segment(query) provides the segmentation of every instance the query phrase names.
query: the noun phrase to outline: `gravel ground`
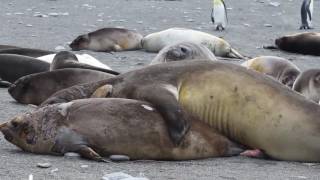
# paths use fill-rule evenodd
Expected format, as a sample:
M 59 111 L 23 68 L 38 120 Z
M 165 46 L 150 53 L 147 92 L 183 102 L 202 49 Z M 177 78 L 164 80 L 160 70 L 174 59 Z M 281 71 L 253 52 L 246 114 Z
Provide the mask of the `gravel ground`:
M 229 19 L 229 25 L 225 32 L 215 32 L 210 21 L 211 1 L 197 0 L 168 1 L 158 0 L 53 0 L 1 0 L 0 20 L 2 24 L 0 31 L 0 44 L 7 44 L 52 50 L 59 46 L 63 46 L 68 50 L 67 43 L 79 35 L 102 27 L 113 26 L 118 26 L 136 30 L 144 35 L 172 27 L 182 27 L 191 28 L 211 33 L 223 38 L 230 42 L 234 48 L 245 55 L 253 57 L 260 55 L 275 55 L 289 58 L 302 69 L 320 66 L 318 57 L 300 55 L 261 49 L 262 45 L 272 45 L 275 38 L 287 34 L 299 32 L 300 20 L 299 14 L 301 1 L 293 0 L 277 0 L 281 5 L 273 7 L 268 0 L 227 0 Z M 125 163 L 98 163 L 80 159 L 71 159 L 60 157 L 28 154 L 21 151 L 4 140 L 1 135 L 0 142 L 0 179 L 27 179 L 29 174 L 33 174 L 34 179 L 100 179 L 104 174 L 121 171 L 136 176 L 143 176 L 153 179 L 225 179 L 229 180 L 242 179 L 320 179 L 320 164 L 313 164 L 252 159 L 243 157 L 220 158 L 192 161 L 171 162 L 159 161 L 137 161 Z M 123 72 L 147 65 L 156 54 L 148 53 L 141 51 L 133 51 L 109 54 L 83 51 L 94 56 L 114 69 Z M 9 96 L 6 89 L 0 89 L 0 122 L 3 122 L 19 113 L 32 109 L 32 107 L 18 104 Z M 315 31 L 320 27 L 319 12 L 319 2 L 315 1 L 314 19 Z M 53 166 L 47 169 L 41 169 L 35 166 L 43 162 L 49 162 Z M 53 13 L 47 17 L 34 17 L 35 13 L 47 15 Z M 89 167 L 80 167 L 87 164 Z

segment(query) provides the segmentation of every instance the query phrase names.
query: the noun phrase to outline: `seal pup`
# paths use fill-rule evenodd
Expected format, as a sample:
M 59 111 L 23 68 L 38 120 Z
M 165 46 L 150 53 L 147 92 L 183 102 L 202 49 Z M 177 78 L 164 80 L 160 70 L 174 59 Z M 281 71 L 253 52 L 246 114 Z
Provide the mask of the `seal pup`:
M 38 57 L 54 53 L 53 51 L 42 50 L 40 49 L 25 48 L 15 47 L 16 48 L 12 48 L 0 49 L 0 54 L 10 54 L 23 55 L 25 56 L 36 57 L 34 58 Z
M 261 56 L 246 61 L 241 64 L 243 66 L 249 69 L 251 69 L 267 75 L 271 77 L 290 88 L 292 88 L 294 82 L 297 77 L 300 73 L 301 72 L 299 68 L 294 64 L 288 60 L 280 57 L 272 56 Z
M 34 74 L 27 75 L 20 78 L 16 81 L 9 87 L 8 91 L 12 98 L 13 98 L 18 102 L 24 104 L 30 104 L 39 105 L 53 94 L 58 91 L 78 84 L 93 82 L 113 77 L 113 75 L 106 73 L 93 70 L 86 69 L 72 68 L 64 68 L 66 69 L 61 69 L 47 72 L 43 72 Z
M 86 34 L 78 36 L 70 45 L 70 48 L 75 51 L 82 50 L 102 51 L 105 52 L 115 51 L 134 50 L 141 49 L 141 40 L 143 37 L 142 35 L 135 31 L 121 28 L 103 28 L 87 34 Z
M 190 42 L 198 44 L 202 44 L 212 51 L 215 56 L 216 56 L 245 59 L 242 55 L 232 48 L 229 43 L 222 39 L 207 33 L 190 29 L 180 28 L 171 28 L 166 30 L 165 30 L 147 35 L 142 40 L 142 48 L 148 51 L 153 52 L 157 52 L 166 46 L 174 43 L 185 42 Z
M 84 63 L 80 63 L 76 55 L 68 51 L 59 51 L 55 56 L 50 66 L 50 71 L 57 69 L 70 68 L 74 68 L 89 69 L 104 72 L 115 75 L 119 75 L 121 73 L 108 69 L 106 69 L 93 66 Z
M 226 138 L 205 125 L 199 121 L 193 121 L 190 131 L 186 135 L 181 146 L 177 147 L 173 145 L 167 133 L 165 124 L 161 116 L 153 106 L 146 102 L 120 98 L 112 99 L 94 98 L 47 106 L 18 116 L 6 123 L 0 125 L 0 130 L 4 135 L 5 139 L 25 151 L 41 154 L 49 154 L 62 155 L 68 152 L 75 152 L 80 154 L 84 158 L 99 161 L 106 161 L 102 158 L 115 154 L 123 154 L 128 156 L 133 160 L 142 159 L 165 160 L 183 160 L 238 155 L 242 150 L 237 146 Z
M 46 62 L 43 62 L 31 57 L 27 56 L 18 55 L 12 54 L 0 54 L 0 78 L 5 81 L 12 83 L 21 77 L 27 75 L 41 72 L 48 71 L 50 66 L 50 64 Z
M 300 33 L 281 37 L 275 40 L 275 43 L 278 48 L 285 51 L 309 55 L 314 55 L 319 56 L 320 54 L 320 33 L 308 32 L 304 32 L 306 33 Z
M 84 63 L 93 66 L 106 69 L 111 69 L 110 67 L 104 64 L 92 56 L 88 54 L 75 54 L 77 58 L 80 63 Z M 57 54 L 50 54 L 48 55 L 42 56 L 37 58 L 37 59 L 50 63 L 52 63 L 53 60 L 56 55 Z
M 301 7 L 301 24 L 300 29 L 312 29 L 312 23 L 313 7 L 313 0 L 303 0 Z
M 318 103 L 320 99 L 320 69 L 310 69 L 301 73 L 298 77 L 294 83 L 293 88 L 293 90 L 298 92 L 304 96 L 308 99 Z
M 211 20 L 214 25 L 215 25 L 215 29 L 220 31 L 225 30 L 226 27 L 228 22 L 227 13 L 226 5 L 225 4 L 224 0 L 213 0 L 213 5 L 211 15 Z
M 196 44 L 191 42 L 181 42 L 183 43 L 178 43 L 170 45 L 167 46 L 163 48 L 151 62 L 150 65 L 155 64 L 173 61 L 189 60 L 196 59 L 200 59 L 217 60 L 213 53 L 205 46 L 200 44 Z
M 270 78 L 255 71 L 249 71 L 241 66 L 227 62 L 190 60 L 182 62 L 181 61 L 159 64 L 128 72 L 112 78 L 93 83 L 74 86 L 56 93 L 42 105 L 58 102 L 67 102 L 74 99 L 87 98 L 99 91 L 103 91 L 104 97 L 117 97 L 143 100 L 149 102 L 157 109 L 164 119 L 167 125 L 170 137 L 175 144 L 179 144 L 190 127 L 190 116 L 199 119 L 229 138 L 252 149 L 259 149 L 272 158 L 280 160 L 312 162 L 320 162 L 320 106 L 308 100 L 304 97 Z

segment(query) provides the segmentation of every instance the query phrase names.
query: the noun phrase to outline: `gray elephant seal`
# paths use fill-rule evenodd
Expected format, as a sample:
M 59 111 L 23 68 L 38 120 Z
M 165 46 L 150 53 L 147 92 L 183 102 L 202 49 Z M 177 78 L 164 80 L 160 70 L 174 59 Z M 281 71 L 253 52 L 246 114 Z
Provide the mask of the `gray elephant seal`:
M 180 28 L 171 28 L 166 30 L 147 35 L 142 40 L 142 47 L 148 51 L 153 52 L 157 52 L 166 46 L 177 43 L 186 42 L 190 42 L 205 45 L 208 49 L 212 51 L 215 56 L 235 58 L 245 59 L 242 55 L 232 48 L 229 43 L 222 39 L 207 33 L 190 29 Z
M 68 152 L 76 152 L 85 158 L 98 161 L 104 161 L 102 157 L 107 157 L 113 154 L 123 154 L 128 156 L 132 159 L 177 160 L 198 159 L 202 158 L 228 156 L 239 154 L 242 150 L 226 138 L 211 129 L 199 121 L 193 121 L 190 131 L 186 135 L 181 146 L 177 147 L 173 145 L 167 133 L 166 126 L 160 114 L 147 102 L 125 99 L 107 99 L 100 98 L 96 99 L 79 100 L 68 103 L 58 104 L 45 107 L 36 110 L 30 113 L 23 114 L 14 118 L 8 122 L 0 125 L 0 130 L 8 141 L 19 147 L 25 151 L 41 154 L 58 154 L 62 155 Z
M 34 58 L 26 56 L 10 54 L 0 54 L 0 78 L 5 81 L 11 82 L 12 83 L 21 77 L 27 75 L 41 72 L 48 71 L 50 66 L 50 64 L 46 62 L 40 61 Z
M 108 69 L 101 68 L 89 65 L 84 63 L 80 63 L 77 58 L 76 55 L 68 51 L 61 51 L 56 54 L 50 66 L 50 69 L 51 71 L 56 69 L 71 68 L 89 69 L 98 71 L 105 72 L 111 74 L 118 75 L 121 73 Z
M 275 40 L 275 43 L 279 49 L 290 52 L 304 54 L 320 56 L 320 33 L 310 32 L 306 32 L 304 33 L 300 33 L 281 37 Z
M 38 57 L 54 53 L 56 52 L 44 50 L 39 49 L 25 48 L 15 47 L 13 48 L 0 49 L 0 54 L 12 54 L 28 56 L 33 57 Z
M 291 88 L 292 88 L 294 82 L 297 77 L 300 73 L 301 72 L 299 68 L 294 64 L 288 60 L 283 58 L 272 56 L 261 56 L 246 61 L 241 65 L 247 68 L 254 70 L 267 75 L 275 79 L 281 83 Z
M 196 59 L 200 59 L 217 60 L 213 53 L 205 46 L 200 44 L 196 44 L 191 42 L 181 42 L 183 43 L 178 43 L 164 47 L 152 61 L 151 64 L 156 64 L 173 61 L 189 60 Z
M 141 41 L 143 37 L 143 36 L 135 31 L 121 28 L 103 28 L 90 33 L 78 36 L 70 45 L 70 48 L 75 51 L 80 50 L 84 50 L 84 49 L 96 51 L 103 51 L 107 52 L 112 51 L 117 51 L 132 50 L 141 49 Z
M 318 103 L 320 99 L 320 69 L 310 69 L 301 73 L 295 81 L 292 89 L 300 93 L 308 99 Z
M 8 90 L 9 93 L 17 102 L 25 104 L 30 104 L 39 105 L 53 94 L 58 91 L 78 84 L 93 82 L 113 77 L 113 75 L 107 73 L 91 70 L 85 69 L 70 68 L 63 69 L 33 74 L 22 77 L 13 83 Z
M 64 102 L 74 99 L 87 98 L 100 91 L 107 97 L 118 97 L 143 100 L 150 102 L 162 115 L 168 127 L 170 137 L 176 145 L 182 140 L 190 124 L 190 115 L 210 125 L 229 138 L 253 149 L 260 149 L 273 159 L 283 160 L 313 162 L 320 162 L 320 106 L 308 100 L 297 93 L 266 76 L 254 71 L 249 71 L 244 67 L 226 62 L 193 60 L 181 62 L 171 62 L 150 66 L 137 70 L 125 73 L 109 79 L 94 83 L 75 86 L 58 92 L 44 103 Z

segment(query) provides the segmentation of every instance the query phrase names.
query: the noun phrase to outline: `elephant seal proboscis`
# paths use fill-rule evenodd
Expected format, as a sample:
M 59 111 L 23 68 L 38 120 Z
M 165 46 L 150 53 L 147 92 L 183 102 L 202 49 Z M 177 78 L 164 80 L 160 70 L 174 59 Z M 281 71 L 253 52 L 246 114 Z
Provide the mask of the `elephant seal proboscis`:
M 66 102 L 74 99 L 87 98 L 101 90 L 108 97 L 118 97 L 143 100 L 149 102 L 160 112 L 167 124 L 170 136 L 177 145 L 183 139 L 183 135 L 188 132 L 190 121 L 189 117 L 195 117 L 213 127 L 231 139 L 252 149 L 260 149 L 272 158 L 282 160 L 320 162 L 320 123 L 319 119 L 320 113 L 320 106 L 272 79 L 255 71 L 249 71 L 244 67 L 230 63 L 215 61 L 183 61 L 165 63 L 146 67 L 138 70 L 128 72 L 113 78 L 93 83 L 76 86 L 57 92 L 42 105 L 58 102 Z
M 246 61 L 242 63 L 242 66 L 246 67 L 246 68 L 254 70 L 267 75 L 275 79 L 281 83 L 289 87 L 290 88 L 292 88 L 294 82 L 297 77 L 300 73 L 301 72 L 299 68 L 294 64 L 288 60 L 280 57 L 272 56 L 260 56 Z
M 102 51 L 106 52 L 115 51 L 134 50 L 141 49 L 141 41 L 143 37 L 142 35 L 135 31 L 122 28 L 103 28 L 87 34 L 86 34 L 78 36 L 70 45 L 70 48 L 75 51 L 78 50 L 85 50 Z
M 215 56 L 227 57 L 234 58 L 244 59 L 244 56 L 243 56 L 231 47 L 229 43 L 222 39 L 207 33 L 190 29 L 180 28 L 171 28 L 166 30 L 150 34 L 146 36 L 142 40 L 142 47 L 148 51 L 153 52 L 157 52 L 166 46 L 172 44 L 182 42 L 190 42 L 205 45 L 208 49 L 212 51 Z
M 308 99 L 309 99 L 317 103 L 320 101 L 320 69 L 308 69 L 300 74 L 295 81 L 292 89 L 300 93 Z
M 181 146 L 177 147 L 171 142 L 167 132 L 166 126 L 161 116 L 156 109 L 146 102 L 134 100 L 115 98 L 116 99 L 94 98 L 90 99 L 78 100 L 66 103 L 51 105 L 21 115 L 14 118 L 8 122 L 0 125 L 0 130 L 8 141 L 19 147 L 25 151 L 41 154 L 55 154 L 62 155 L 68 152 L 74 152 L 79 153 L 82 157 L 98 161 L 104 161 L 103 157 L 107 157 L 114 154 L 122 154 L 128 156 L 133 160 L 140 159 L 169 160 L 183 160 L 236 155 L 243 150 L 230 141 L 225 137 L 214 131 L 203 123 L 199 121 L 193 121 L 190 131 L 186 135 Z
M 183 43 L 178 43 L 170 45 L 167 46 L 162 49 L 158 54 L 151 62 L 151 64 L 156 64 L 173 61 L 190 60 L 196 59 L 200 59 L 217 60 L 213 53 L 205 46 L 201 44 L 197 44 L 190 42 L 181 42 Z
M 22 77 L 16 81 L 9 87 L 8 92 L 17 102 L 25 104 L 30 104 L 39 105 L 53 94 L 58 91 L 78 84 L 93 82 L 113 77 L 113 75 L 106 73 L 93 70 L 86 69 L 70 68 L 62 69 L 52 71 L 33 74 Z
M 110 69 L 101 68 L 89 65 L 84 63 L 80 63 L 76 55 L 68 51 L 59 51 L 55 56 L 50 66 L 50 69 L 51 71 L 57 69 L 72 68 L 89 69 L 103 72 L 115 75 L 119 75 L 121 73 L 112 70 Z

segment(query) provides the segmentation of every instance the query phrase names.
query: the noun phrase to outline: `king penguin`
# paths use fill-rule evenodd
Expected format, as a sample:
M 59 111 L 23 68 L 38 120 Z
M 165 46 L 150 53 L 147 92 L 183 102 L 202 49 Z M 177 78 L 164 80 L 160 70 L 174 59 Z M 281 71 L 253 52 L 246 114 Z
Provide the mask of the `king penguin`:
M 313 10 L 313 0 L 303 0 L 303 2 L 301 8 L 301 24 L 300 29 L 311 29 L 312 27 L 312 23 L 311 25 L 312 20 Z
M 215 26 L 215 29 L 218 30 L 224 30 L 226 27 L 228 21 L 226 8 L 225 4 L 223 0 L 213 0 L 213 5 L 211 14 L 211 18 L 212 22 Z

